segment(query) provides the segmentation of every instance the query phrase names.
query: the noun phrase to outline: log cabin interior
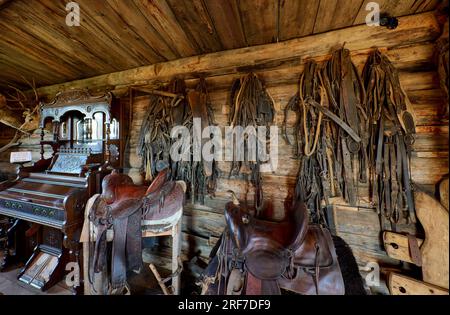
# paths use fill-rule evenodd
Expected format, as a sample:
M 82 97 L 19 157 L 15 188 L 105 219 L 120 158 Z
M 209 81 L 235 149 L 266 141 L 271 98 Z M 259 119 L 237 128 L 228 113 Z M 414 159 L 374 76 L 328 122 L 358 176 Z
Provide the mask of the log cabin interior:
M 159 294 L 208 295 L 297 294 L 448 295 L 448 171 L 449 146 L 448 103 L 448 1 L 430 0 L 129 0 L 31 0 L 0 0 L 0 294 Z

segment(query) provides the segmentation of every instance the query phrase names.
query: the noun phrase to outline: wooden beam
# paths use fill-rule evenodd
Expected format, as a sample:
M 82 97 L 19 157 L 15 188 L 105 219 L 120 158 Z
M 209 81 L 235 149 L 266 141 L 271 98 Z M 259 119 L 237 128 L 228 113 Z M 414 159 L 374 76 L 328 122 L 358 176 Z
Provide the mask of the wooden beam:
M 388 285 L 391 295 L 447 295 L 450 293 L 446 289 L 427 283 L 399 274 L 393 273 L 388 274 Z
M 384 247 L 388 256 L 395 259 L 411 263 L 414 263 L 410 253 L 410 249 L 407 236 L 402 234 L 397 233 L 388 231 L 383 232 L 383 239 Z M 422 239 L 418 239 L 418 243 L 419 247 L 422 245 L 423 241 Z
M 322 57 L 328 55 L 331 49 L 345 43 L 345 47 L 353 51 L 358 50 L 365 50 L 375 47 L 382 47 L 391 48 L 416 43 L 435 40 L 440 35 L 440 27 L 433 13 L 429 12 L 420 14 L 399 18 L 399 27 L 393 31 L 383 27 L 370 27 L 365 25 L 355 26 L 343 29 L 278 43 L 243 48 L 184 58 L 176 60 L 112 73 L 75 81 L 38 88 L 40 96 L 54 96 L 58 91 L 75 88 L 89 88 L 93 89 L 104 88 L 114 89 L 120 87 L 149 84 L 156 82 L 165 82 L 176 76 L 187 78 L 197 77 L 201 75 L 212 76 L 234 73 L 253 68 L 270 67 L 291 60 Z

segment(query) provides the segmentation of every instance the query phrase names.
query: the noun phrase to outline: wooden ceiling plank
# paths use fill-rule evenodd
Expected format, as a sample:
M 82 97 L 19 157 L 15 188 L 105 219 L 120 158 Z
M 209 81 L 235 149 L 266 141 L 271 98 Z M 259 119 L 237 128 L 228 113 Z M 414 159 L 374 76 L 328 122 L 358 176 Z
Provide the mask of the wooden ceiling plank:
M 1 62 L 5 65 L 3 66 L 11 71 L 9 72 L 16 73 L 17 77 L 21 80 L 22 75 L 27 79 L 35 79 L 37 84 L 40 78 L 47 79 L 51 82 L 51 78 L 57 77 L 60 78 L 66 77 L 63 75 L 49 72 L 48 67 L 44 64 L 30 59 L 26 56 L 19 53 L 12 56 L 11 55 L 9 50 L 6 55 L 1 48 L 0 53 Z M 0 77 L 1 80 L 1 74 Z
M 72 34 L 75 36 L 79 35 L 82 40 L 87 44 L 94 46 L 89 40 L 89 33 L 91 38 L 94 36 L 98 39 L 97 44 L 92 49 L 96 50 L 95 54 L 102 58 L 101 56 L 106 56 L 109 64 L 120 69 L 129 67 L 138 66 L 146 62 L 156 62 L 161 60 L 161 57 L 157 55 L 143 43 L 136 40 L 136 36 L 110 6 L 104 1 L 76 0 L 80 7 L 82 19 L 80 26 L 86 28 L 86 37 L 76 33 Z
M 346 28 L 330 32 L 282 42 L 220 52 L 180 59 L 159 64 L 151 65 L 128 70 L 47 87 L 39 89 L 40 93 L 51 96 L 58 90 L 69 88 L 81 88 L 85 87 L 98 88 L 112 88 L 125 89 L 136 82 L 142 82 L 148 84 L 166 82 L 175 76 L 180 76 L 186 78 L 196 77 L 200 73 L 206 73 L 210 76 L 227 74 L 259 68 L 266 68 L 270 66 L 279 65 L 290 60 L 297 60 L 301 58 L 302 62 L 308 58 L 320 58 L 324 56 L 329 56 L 331 49 L 344 42 L 349 50 L 354 51 L 367 50 L 377 47 L 393 48 L 406 46 L 412 44 L 432 41 L 440 37 L 440 26 L 433 12 L 429 12 L 420 14 L 399 18 L 399 27 L 391 31 L 380 27 L 368 27 L 363 25 Z
M 83 5 L 88 11 L 89 18 L 96 22 L 100 30 L 104 34 L 106 38 L 114 39 L 113 45 L 117 46 L 121 52 L 128 56 L 125 61 L 130 64 L 139 65 L 147 63 L 154 63 L 167 60 L 159 54 L 151 47 L 146 44 L 139 35 L 135 33 L 131 27 L 126 22 L 117 12 L 119 11 L 115 2 L 83 0 L 80 0 L 80 5 Z
M 163 37 L 159 34 L 147 20 L 141 12 L 136 6 L 133 1 L 124 2 L 123 0 L 106 0 L 116 12 L 134 32 L 136 34 L 145 42 L 148 47 L 161 57 L 161 59 L 170 60 L 176 59 L 180 57 L 172 47 L 171 47 L 165 42 Z
M 4 65 L 0 65 L 0 70 L 2 73 L 0 80 L 0 91 L 9 90 L 8 85 L 11 85 L 22 90 L 28 90 L 31 88 L 24 81 L 21 75 L 19 77 L 17 71 L 12 72 L 10 67 L 6 68 L 5 70 Z M 40 86 L 44 86 L 47 84 L 51 84 L 52 81 L 41 79 L 38 81 L 43 84 Z M 29 76 L 24 76 L 28 80 L 32 82 L 33 77 Z
M 186 57 L 196 55 L 199 53 L 193 44 L 190 42 L 188 37 L 177 21 L 175 16 L 165 0 L 155 0 L 151 1 L 145 0 L 133 0 L 135 4 L 153 27 L 178 54 L 182 57 Z
M 9 4 L 10 4 L 12 0 L 0 0 L 0 10 L 4 8 Z
M 239 7 L 241 14 L 243 26 L 247 43 L 251 46 L 276 42 L 277 38 L 277 28 L 278 6 L 278 0 L 241 0 L 239 3 Z
M 319 6 L 319 1 L 303 0 L 282 0 L 280 10 L 280 40 L 286 40 L 298 37 L 301 37 L 312 34 L 317 13 Z
M 380 5 L 380 11 L 385 14 L 388 14 L 392 16 L 399 17 L 413 14 L 432 10 L 437 6 L 439 1 L 408 0 L 379 0 L 375 1 Z M 363 24 L 369 11 L 366 11 L 366 7 L 369 2 L 374 2 L 371 0 L 365 0 L 354 22 L 354 26 L 355 25 Z
M 177 0 L 168 0 L 169 5 L 176 17 L 180 25 L 185 29 L 187 34 L 197 46 L 201 53 L 208 53 L 223 50 L 222 46 L 214 25 L 205 6 L 204 5 L 202 0 L 181 1 Z
M 21 30 L 16 29 L 16 33 L 12 39 L 9 35 L 12 35 L 2 31 L 0 26 L 0 40 L 1 46 L 8 50 L 10 55 L 14 57 L 21 54 L 28 58 L 23 61 L 29 60 L 46 66 L 47 70 L 48 71 L 68 77 L 74 77 L 74 70 L 69 67 L 65 67 L 63 62 L 59 58 L 42 48 L 36 45 L 36 41 L 27 34 L 20 31 Z
M 33 76 L 33 74 L 26 73 L 26 69 L 22 69 L 14 70 L 12 69 L 10 64 L 7 65 L 0 63 L 0 70 L 1 74 L 0 81 L 0 91 L 5 91 L 11 88 L 7 85 L 11 85 L 22 90 L 29 90 L 30 86 L 23 80 L 22 76 L 19 76 L 18 73 L 20 70 L 20 74 L 29 81 L 31 82 L 35 79 L 34 81 L 37 86 L 44 86 L 52 83 L 54 81 L 40 77 L 37 81 Z
M 413 9 L 415 2 L 416 4 L 417 0 L 396 0 L 394 1 L 389 1 L 389 3 L 386 7 L 381 10 L 382 12 L 385 11 L 393 16 L 398 17 L 412 14 L 416 11 Z
M 55 74 L 59 73 L 64 75 L 67 77 L 74 77 L 75 70 L 48 47 L 44 45 L 35 37 L 23 30 L 24 24 L 28 24 L 29 29 L 35 27 L 35 23 L 25 22 L 18 13 L 28 9 L 23 7 L 24 3 L 20 1 L 14 1 L 6 9 L 1 12 L 0 29 L 0 36 L 2 39 L 0 45 L 6 49 L 15 53 L 20 53 L 23 49 L 24 55 L 39 63 L 48 62 L 47 72 L 50 68 Z
M 38 86 L 42 86 L 48 84 L 53 84 L 55 76 L 58 78 L 63 78 L 63 76 L 47 72 L 48 68 L 44 65 L 42 63 L 32 62 L 25 56 L 25 58 L 18 54 L 12 57 L 8 54 L 6 56 L 0 48 L 0 60 L 1 65 L 0 68 L 1 70 L 0 81 L 4 79 L 3 73 L 10 73 L 14 75 L 16 79 L 15 81 L 20 82 L 24 85 L 23 78 L 24 78 L 30 81 L 34 80 L 37 87 Z
M 3 15 L 0 23 L 4 28 L 9 30 L 9 33 L 13 38 L 18 37 L 14 34 L 19 29 L 24 33 L 29 35 L 30 41 L 35 43 L 50 55 L 50 59 L 61 60 L 61 67 L 70 67 L 72 71 L 77 72 L 78 76 L 88 73 L 95 73 L 95 68 L 88 64 L 90 56 L 86 56 L 86 51 L 82 50 L 76 50 L 75 46 L 68 43 L 67 38 L 58 34 L 46 20 L 42 20 L 42 16 L 36 15 L 36 11 L 25 6 L 26 7 L 18 7 L 17 10 L 20 10 L 20 15 L 16 14 L 11 16 L 7 16 Z
M 27 80 L 35 79 L 37 86 L 43 86 L 40 84 L 41 78 L 47 80 L 51 82 L 62 82 L 59 81 L 51 80 L 56 78 L 59 79 L 67 78 L 66 75 L 49 71 L 48 65 L 38 60 L 33 60 L 31 59 L 20 51 L 13 51 L 12 55 L 10 50 L 5 51 L 1 46 L 0 48 L 0 59 L 11 72 L 16 74 L 21 80 L 22 74 Z M 1 74 L 0 77 L 1 80 Z
M 320 0 L 320 4 L 316 18 L 316 22 L 314 28 L 314 33 L 320 33 L 335 29 L 345 28 L 343 27 L 351 26 L 358 15 L 359 12 L 364 0 L 348 0 L 344 1 L 340 0 Z
M 115 71 L 141 65 L 144 61 L 152 62 L 140 56 L 134 55 L 130 47 L 123 43 L 120 38 L 112 38 L 111 31 L 116 28 L 120 28 L 119 23 L 106 24 L 100 24 L 106 20 L 109 20 L 109 16 L 102 13 L 102 8 L 108 8 L 113 12 L 112 10 L 105 2 L 89 1 L 78 1 L 81 12 L 81 22 L 79 27 L 67 27 L 65 24 L 65 17 L 67 13 L 65 10 L 65 0 L 57 0 L 59 4 L 55 5 L 55 0 L 38 0 L 46 5 L 49 10 L 53 10 L 58 16 L 58 22 L 55 26 L 59 31 L 63 33 L 75 43 L 81 45 L 82 49 L 90 52 L 93 56 L 93 62 L 97 61 L 97 72 L 107 73 L 111 67 Z M 116 14 L 112 13 L 112 17 L 114 18 Z M 100 8 L 96 7 L 100 5 Z
M 441 1 L 437 0 L 424 0 L 420 1 L 417 1 L 413 8 L 415 13 L 420 13 L 433 10 L 437 8 L 437 7 Z
M 247 46 L 245 36 L 240 18 L 239 9 L 237 4 L 237 0 L 230 0 L 226 1 L 220 0 L 204 0 L 207 9 L 221 42 L 222 46 L 225 50 L 239 48 Z
M 129 63 L 124 58 L 129 55 L 121 54 L 122 51 L 115 46 L 114 42 L 104 36 L 102 30 L 93 26 L 88 17 L 89 10 L 84 11 L 81 6 L 81 21 L 80 26 L 70 27 L 66 25 L 65 21 L 67 13 L 65 10 L 65 0 L 34 0 L 40 3 L 39 9 L 42 10 L 42 14 L 47 14 L 54 17 L 47 22 L 53 27 L 53 32 L 58 33 L 67 38 L 68 45 L 73 45 L 76 51 L 85 51 L 87 55 L 86 57 L 92 67 L 98 71 L 100 70 L 104 73 L 108 71 L 115 71 L 125 68 Z

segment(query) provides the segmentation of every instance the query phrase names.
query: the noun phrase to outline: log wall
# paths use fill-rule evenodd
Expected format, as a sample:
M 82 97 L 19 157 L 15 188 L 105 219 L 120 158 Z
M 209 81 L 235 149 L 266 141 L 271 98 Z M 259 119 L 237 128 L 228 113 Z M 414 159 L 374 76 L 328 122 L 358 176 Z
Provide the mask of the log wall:
M 400 80 L 412 103 L 417 119 L 417 136 L 412 161 L 412 175 L 414 182 L 432 193 L 435 185 L 448 171 L 448 146 L 449 136 L 448 123 L 442 118 L 443 109 L 446 105 L 444 96 L 439 87 L 439 79 L 432 61 L 434 45 L 426 42 L 392 49 L 387 52 L 394 64 L 400 70 Z M 229 162 L 219 162 L 221 173 L 215 198 L 207 198 L 205 205 L 190 205 L 186 207 L 184 228 L 185 234 L 185 249 L 188 245 L 192 253 L 200 252 L 201 256 L 205 257 L 221 232 L 224 225 L 222 212 L 224 203 L 229 200 L 228 190 L 232 189 L 241 198 L 252 200 L 252 187 L 245 180 L 237 178 L 228 178 Z M 361 266 L 372 260 L 394 263 L 386 257 L 379 239 L 379 228 L 378 217 L 368 202 L 365 187 L 361 184 L 360 195 L 361 200 L 359 209 L 346 206 L 337 199 L 335 212 L 337 233 L 352 245 Z M 263 174 L 263 184 L 264 196 L 275 203 L 275 216 L 282 217 L 285 200 L 293 192 L 299 165 L 298 161 L 292 158 L 292 149 L 279 134 L 279 158 L 278 169 L 272 174 Z M 296 93 L 298 77 L 302 71 L 302 66 L 258 71 L 258 75 L 264 80 L 269 92 L 275 101 L 276 115 L 276 124 L 281 127 L 284 116 L 283 110 L 291 96 Z M 227 125 L 227 113 L 229 109 L 229 91 L 232 81 L 243 74 L 237 74 L 211 77 L 207 78 L 209 94 L 214 110 L 216 122 L 221 126 Z M 148 104 L 148 97 L 137 97 L 133 107 L 134 113 L 130 147 L 128 151 L 129 173 L 136 181 L 140 181 L 139 170 L 141 159 L 134 153 L 142 117 Z M 367 55 L 355 54 L 353 59 L 361 71 Z M 188 82 L 191 87 L 195 84 L 195 79 Z

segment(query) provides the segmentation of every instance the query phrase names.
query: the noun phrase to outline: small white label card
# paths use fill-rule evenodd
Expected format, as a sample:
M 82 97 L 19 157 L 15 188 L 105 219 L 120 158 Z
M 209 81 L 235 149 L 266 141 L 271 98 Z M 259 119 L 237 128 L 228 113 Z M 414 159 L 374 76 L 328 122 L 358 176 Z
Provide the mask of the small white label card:
M 23 163 L 32 161 L 32 155 L 31 151 L 22 151 L 18 152 L 11 152 L 10 159 L 10 163 Z

